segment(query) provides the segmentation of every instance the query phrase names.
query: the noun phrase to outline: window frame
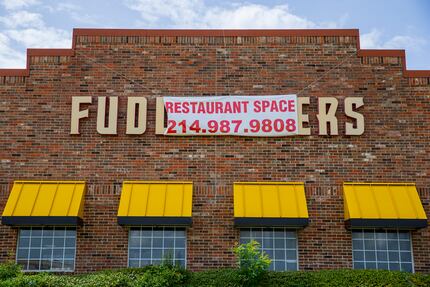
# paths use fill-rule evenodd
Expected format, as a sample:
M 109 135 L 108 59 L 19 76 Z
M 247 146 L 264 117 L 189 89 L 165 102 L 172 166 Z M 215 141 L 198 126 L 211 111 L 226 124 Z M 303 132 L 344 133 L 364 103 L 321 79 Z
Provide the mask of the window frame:
M 135 226 L 130 226 L 127 228 L 128 230 L 127 255 L 127 268 L 142 268 L 151 265 L 156 266 L 160 264 L 155 264 L 141 265 L 140 262 L 143 259 L 139 257 L 139 265 L 138 267 L 132 266 L 130 266 L 130 248 L 131 230 L 137 228 L 138 228 L 140 232 L 142 230 L 146 228 L 150 228 L 152 232 L 151 235 L 151 243 L 154 237 L 153 234 L 154 229 L 162 229 L 163 231 L 163 242 L 164 240 L 164 232 L 165 228 L 171 228 L 175 230 L 173 231 L 179 230 L 183 230 L 184 232 L 184 266 L 182 266 L 185 270 L 187 267 L 188 243 L 187 234 L 187 228 L 184 226 L 155 226 L 137 225 Z M 175 239 L 180 237 L 173 236 L 174 240 Z M 151 253 L 152 255 L 152 249 L 154 249 L 151 245 Z M 173 248 L 173 252 L 175 252 L 175 248 Z M 151 255 L 151 256 L 151 263 L 153 259 Z M 138 249 L 141 250 L 141 248 Z M 162 257 L 161 260 L 163 259 Z
M 295 247 L 296 259 L 296 270 L 289 270 L 286 268 L 283 270 L 270 270 L 271 271 L 279 272 L 290 271 L 300 271 L 299 250 L 299 244 L 298 231 L 297 229 L 279 226 L 271 226 L 263 227 L 260 226 L 256 227 L 243 227 L 239 228 L 239 243 L 241 239 L 241 234 L 242 230 L 248 230 L 251 232 L 254 230 L 258 229 L 262 232 L 266 229 L 271 229 L 273 233 L 276 229 L 282 229 L 284 233 L 285 232 L 294 232 L 295 234 L 295 243 L 296 249 Z M 284 260 L 285 264 L 285 268 L 287 265 L 287 260 L 286 256 Z M 284 250 L 285 254 L 288 249 L 285 244 Z M 269 256 L 270 260 L 273 262 L 276 260 Z M 256 239 L 251 236 L 250 237 L 251 241 Z M 261 246 L 260 245 L 261 251 L 264 251 L 263 247 Z M 274 240 L 275 240 L 275 236 L 270 237 Z M 260 238 L 264 240 L 264 237 L 263 236 Z M 285 240 L 289 237 L 285 237 L 284 240 Z M 276 248 L 270 248 L 273 250 Z M 288 238 L 291 239 L 293 238 Z
M 370 228 L 364 228 L 360 229 L 351 229 L 351 240 L 352 270 L 384 270 L 395 271 L 410 272 L 401 269 L 402 260 L 401 262 L 401 253 L 402 251 L 400 247 L 400 241 L 407 241 L 399 238 L 399 233 L 407 233 L 409 236 L 409 245 L 411 257 L 411 262 L 403 262 L 406 263 L 411 263 L 412 267 L 411 274 L 415 273 L 415 265 L 414 258 L 413 245 L 412 230 L 392 229 Z M 378 263 L 376 251 L 377 253 L 378 251 L 376 248 L 376 236 L 373 240 L 375 243 L 375 259 L 376 269 L 371 269 L 367 268 L 359 269 L 354 268 L 354 264 L 357 260 L 354 260 L 354 251 L 362 251 L 364 252 L 372 250 L 366 250 L 364 244 L 362 249 L 354 249 L 353 241 L 354 241 L 353 237 L 353 233 L 356 232 L 364 233 L 366 231 L 372 231 L 375 236 L 378 233 L 383 233 L 388 234 L 396 231 L 397 237 L 396 243 L 397 241 L 399 248 L 398 247 L 399 258 L 398 265 L 399 263 L 399 270 L 391 270 L 389 267 L 390 264 L 388 252 L 390 252 L 390 249 L 388 249 L 388 243 L 389 239 L 387 237 L 385 240 L 387 243 L 387 261 L 381 261 L 388 264 L 388 269 L 382 269 L 378 268 Z M 374 262 L 372 261 L 366 261 L 365 258 L 362 260 L 358 260 L 358 262 L 363 262 L 366 268 L 366 262 Z M 362 240 L 364 241 L 364 236 Z
M 74 236 L 75 240 L 73 258 L 73 267 L 71 270 L 61 269 L 52 269 L 52 264 L 53 258 L 51 254 L 51 269 L 40 269 L 42 258 L 41 256 L 43 248 L 41 245 L 40 250 L 39 269 L 24 269 L 22 266 L 22 271 L 25 273 L 38 273 L 42 272 L 55 273 L 71 273 L 75 272 L 76 268 L 77 246 L 78 235 L 76 226 L 19 226 L 18 230 L 15 253 L 15 263 L 21 266 L 18 262 L 19 245 L 21 238 L 20 234 L 22 230 L 33 230 L 33 228 L 42 229 L 42 235 L 45 228 L 52 228 L 53 232 L 57 228 L 61 228 L 65 230 L 72 230 L 75 232 Z M 64 246 L 62 247 L 63 253 L 62 261 L 62 265 L 64 265 L 64 261 L 65 259 L 64 254 L 66 249 L 72 249 L 66 247 L 64 242 Z M 31 257 L 27 256 L 26 260 L 29 261 Z M 41 240 L 43 241 L 44 236 L 41 236 Z M 66 237 L 64 236 L 65 243 L 66 242 Z M 26 249 L 32 249 L 30 246 Z M 28 238 L 32 238 L 31 234 Z M 54 243 L 54 235 L 52 238 Z M 52 245 L 52 249 L 54 249 L 54 245 Z

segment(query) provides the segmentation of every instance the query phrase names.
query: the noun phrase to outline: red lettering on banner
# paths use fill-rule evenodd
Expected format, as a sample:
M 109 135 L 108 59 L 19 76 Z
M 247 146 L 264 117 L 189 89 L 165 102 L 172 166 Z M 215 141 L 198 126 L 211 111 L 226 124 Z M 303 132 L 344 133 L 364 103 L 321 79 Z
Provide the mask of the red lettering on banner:
M 254 101 L 254 112 L 258 113 L 261 112 L 261 102 L 259 100 L 255 100 L 257 101 Z
M 192 113 L 196 113 L 196 108 L 197 102 L 190 102 L 190 106 L 191 106 Z
M 289 100 L 288 103 L 288 110 L 291 112 L 295 112 L 295 104 L 294 100 Z
M 270 112 L 294 112 L 295 110 L 294 101 L 288 101 L 288 102 L 284 100 L 276 101 L 269 101 L 265 100 L 261 101 L 256 100 L 258 101 L 254 101 L 254 112 L 258 113 L 263 112 L 261 113 Z
M 214 103 L 212 102 L 207 102 L 206 105 L 207 103 L 206 108 L 207 109 L 206 112 L 208 114 L 213 114 L 214 112 Z
M 278 105 L 276 101 L 271 101 L 271 107 L 270 112 L 279 112 Z
M 186 114 L 189 113 L 189 102 L 184 102 L 182 106 L 182 112 Z
M 247 136 L 276 136 L 296 134 L 298 129 L 297 120 L 297 98 L 295 95 L 287 96 L 274 96 L 260 97 L 234 96 L 210 98 L 195 98 L 191 97 L 175 99 L 172 97 L 166 97 L 165 106 L 168 116 L 168 128 L 166 134 L 176 133 L 177 134 L 193 134 L 197 135 L 212 134 L 227 134 Z
M 189 114 L 187 113 L 210 114 L 232 114 L 247 113 L 249 101 L 216 102 L 168 102 L 166 101 L 165 105 L 167 113 Z M 272 107 L 270 110 L 274 111 L 278 111 L 278 107 L 274 106 L 277 102 L 272 102 Z M 270 101 L 264 101 L 264 106 L 263 111 L 265 111 L 270 103 Z M 256 110 L 261 111 L 260 102 L 255 105 L 256 106 Z
M 168 113 L 172 113 L 174 112 L 173 109 L 173 103 L 171 102 L 166 102 L 165 105 L 166 109 Z
M 181 113 L 181 104 L 180 102 L 176 102 L 175 101 L 174 106 L 175 113 Z
M 288 111 L 287 106 L 287 101 L 284 100 L 280 100 L 279 103 L 279 111 L 282 112 L 286 112 Z
M 244 110 L 243 109 L 243 113 L 247 113 L 248 111 L 248 107 L 249 101 L 242 101 Z
M 270 106 L 270 102 L 266 100 L 263 100 L 262 103 L 262 112 L 266 112 L 267 108 Z
M 222 113 L 223 111 L 223 103 L 221 102 L 215 102 L 215 113 Z
M 197 113 L 205 113 L 204 103 L 203 102 L 199 102 L 198 105 Z
M 241 113 L 241 102 L 236 101 L 234 102 L 233 103 L 233 113 Z
M 226 102 L 224 103 L 225 105 L 223 113 L 232 113 L 232 109 L 231 104 L 230 102 Z

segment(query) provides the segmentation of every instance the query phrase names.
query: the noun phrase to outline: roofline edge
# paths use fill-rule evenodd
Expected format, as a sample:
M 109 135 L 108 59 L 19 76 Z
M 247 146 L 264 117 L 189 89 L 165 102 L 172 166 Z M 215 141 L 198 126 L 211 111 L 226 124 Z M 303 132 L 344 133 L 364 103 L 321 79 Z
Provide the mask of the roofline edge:
M 405 50 L 362 49 L 360 47 L 360 36 L 359 29 L 104 29 L 82 28 L 74 28 L 72 38 L 72 47 L 69 49 L 51 49 L 27 48 L 26 68 L 20 69 L 0 68 L 0 77 L 27 77 L 30 73 L 30 57 L 35 56 L 74 56 L 75 52 L 76 44 L 75 40 L 77 36 L 110 36 L 114 37 L 129 36 L 163 36 L 170 37 L 174 36 L 195 37 L 273 37 L 298 36 L 326 36 L 331 37 L 335 36 L 342 37 L 357 37 L 357 57 L 400 57 L 402 62 L 403 70 L 403 76 L 406 78 L 430 78 L 430 70 L 406 70 L 406 55 Z

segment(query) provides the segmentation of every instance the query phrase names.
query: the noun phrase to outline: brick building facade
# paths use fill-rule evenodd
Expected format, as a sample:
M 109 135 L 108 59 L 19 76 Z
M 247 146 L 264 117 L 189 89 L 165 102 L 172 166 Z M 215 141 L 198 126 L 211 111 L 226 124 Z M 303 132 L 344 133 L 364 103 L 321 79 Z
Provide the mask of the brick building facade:
M 197 270 L 233 266 L 236 262 L 231 249 L 241 236 L 233 221 L 233 183 L 251 181 L 304 182 L 310 225 L 297 231 L 298 270 L 353 268 L 352 232 L 344 227 L 343 182 L 415 182 L 425 212 L 430 216 L 430 71 L 407 71 L 404 50 L 364 50 L 359 48 L 359 32 L 355 30 L 210 30 L 104 30 L 74 29 L 72 49 L 29 49 L 26 70 L 0 70 L 0 211 L 4 209 L 15 180 L 78 180 L 86 182 L 83 224 L 77 227 L 75 273 L 127 266 L 129 233 L 128 228 L 117 224 L 117 214 L 123 180 L 193 181 L 192 224 L 186 231 L 186 264 L 188 269 Z M 293 94 L 310 97 L 308 112 L 311 135 L 271 138 L 221 136 L 203 137 L 169 137 L 155 134 L 155 98 L 163 96 L 271 95 Z M 118 135 L 101 135 L 96 132 L 97 96 L 119 96 Z M 147 130 L 143 135 L 125 135 L 126 100 L 130 96 L 145 96 L 148 100 Z M 318 136 L 317 99 L 325 96 L 336 97 L 340 103 L 337 111 L 339 136 Z M 359 109 L 365 118 L 365 133 L 359 136 L 346 136 L 342 99 L 351 96 L 363 97 L 365 106 Z M 427 227 L 411 231 L 414 271 L 430 272 L 430 231 Z M 89 118 L 81 121 L 80 135 L 70 135 L 71 96 L 92 96 L 93 104 L 89 106 Z M 2 224 L 0 228 L 0 261 L 15 260 L 19 228 Z

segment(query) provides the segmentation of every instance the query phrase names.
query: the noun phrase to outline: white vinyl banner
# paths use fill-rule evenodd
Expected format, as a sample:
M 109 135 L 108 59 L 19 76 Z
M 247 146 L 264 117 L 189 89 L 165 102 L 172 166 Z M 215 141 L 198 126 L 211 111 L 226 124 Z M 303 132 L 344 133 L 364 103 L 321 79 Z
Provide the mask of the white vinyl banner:
M 272 95 L 270 96 L 227 96 L 205 97 L 164 97 L 164 104 L 167 115 L 167 127 L 164 135 L 226 135 L 249 136 L 289 136 L 298 134 L 297 121 L 297 95 Z

